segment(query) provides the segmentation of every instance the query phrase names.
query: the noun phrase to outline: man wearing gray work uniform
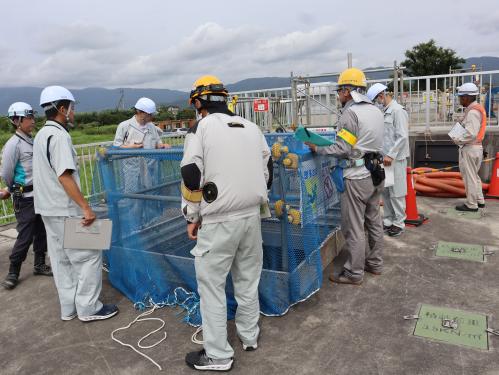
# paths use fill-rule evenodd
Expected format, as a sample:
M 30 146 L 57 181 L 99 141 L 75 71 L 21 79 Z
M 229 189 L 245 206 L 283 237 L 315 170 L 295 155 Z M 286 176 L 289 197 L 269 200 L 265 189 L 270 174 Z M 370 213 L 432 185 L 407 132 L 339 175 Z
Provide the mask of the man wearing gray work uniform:
M 371 101 L 375 102 L 383 108 L 384 114 L 384 137 L 383 146 L 384 166 L 392 166 L 394 173 L 394 186 L 386 187 L 383 191 L 383 200 L 384 204 L 383 209 L 384 214 L 383 223 L 383 228 L 389 236 L 394 237 L 400 236 L 404 232 L 405 225 L 406 213 L 407 177 L 407 159 L 410 155 L 408 127 L 408 115 L 405 109 L 397 101 L 392 98 L 392 95 L 386 92 L 387 86 L 380 83 L 376 83 L 368 91 L 367 95 Z
M 355 68 L 350 68 L 341 73 L 338 80 L 338 96 L 343 107 L 338 127 L 337 140 L 333 145 L 322 147 L 307 143 L 311 150 L 320 154 L 334 156 L 347 165 L 343 172 L 345 189 L 341 196 L 341 229 L 346 241 L 345 245 L 348 256 L 341 275 L 331 275 L 329 280 L 339 283 L 360 285 L 363 280 L 364 270 L 376 274 L 381 274 L 383 265 L 382 254 L 383 233 L 379 202 L 383 184 L 384 175 L 381 168 L 383 139 L 383 115 L 362 92 L 366 89 L 366 80 L 363 72 Z M 368 246 L 366 246 L 365 229 L 368 234 Z M 368 168 L 373 168 L 372 174 Z
M 263 135 L 257 125 L 238 116 L 229 111 L 226 104 L 227 90 L 215 76 L 203 76 L 195 82 L 190 98 L 191 103 L 203 118 L 189 130 L 184 147 L 184 155 L 181 163 L 182 185 L 182 211 L 188 222 L 187 229 L 189 238 L 198 240 L 191 253 L 195 258 L 195 266 L 202 319 L 204 350 L 188 353 L 185 362 L 191 367 L 198 370 L 227 371 L 232 368 L 234 351 L 227 339 L 227 309 L 225 289 L 227 274 L 231 272 L 235 298 L 238 304 L 235 321 L 238 336 L 245 351 L 257 349 L 259 310 L 258 287 L 263 263 L 260 206 L 267 202 L 267 190 L 271 182 L 270 151 Z
M 47 117 L 47 122 L 35 137 L 33 153 L 33 167 L 35 211 L 41 215 L 46 228 L 48 249 L 61 308 L 61 320 L 68 321 L 78 317 L 82 321 L 90 321 L 106 319 L 118 314 L 116 305 L 104 305 L 98 300 L 102 286 L 102 252 L 97 250 L 73 249 L 64 248 L 63 244 L 65 219 L 83 214 L 82 226 L 90 226 L 94 221 L 96 216 L 81 193 L 78 160 L 68 129 L 74 121 L 74 98 L 70 91 L 60 86 L 49 86 L 42 91 L 40 101 Z
M 33 198 L 33 179 L 32 175 L 33 153 L 33 141 L 31 134 L 35 126 L 34 111 L 29 104 L 22 102 L 15 102 L 8 108 L 8 118 L 15 130 L 15 134 L 5 144 L 2 155 L 2 177 L 9 190 L 3 193 L 3 199 L 8 198 L 12 193 L 14 209 L 17 223 L 16 227 L 18 235 L 10 256 L 10 263 L 9 272 L 2 284 L 5 289 L 12 289 L 17 286 L 21 267 L 27 256 L 29 248 L 32 243 L 35 256 L 34 263 L 34 274 L 52 276 L 51 267 L 45 264 L 45 260 L 47 249 L 46 234 L 44 225 L 40 215 L 35 214 Z

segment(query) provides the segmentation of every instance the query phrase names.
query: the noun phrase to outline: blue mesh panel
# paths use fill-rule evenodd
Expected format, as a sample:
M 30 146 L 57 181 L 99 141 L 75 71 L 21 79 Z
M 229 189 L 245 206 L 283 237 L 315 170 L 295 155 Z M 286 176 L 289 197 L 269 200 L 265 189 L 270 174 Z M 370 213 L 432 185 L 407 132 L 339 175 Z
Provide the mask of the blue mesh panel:
M 187 239 L 186 224 L 180 209 L 180 163 L 183 153 L 181 147 L 167 150 L 128 150 L 111 148 L 99 155 L 98 169 L 106 197 L 109 215 L 113 222 L 112 247 L 106 254 L 110 282 L 131 300 L 144 306 L 151 300 L 157 303 L 178 304 L 189 311 L 185 319 L 191 325 L 200 325 L 199 301 L 192 292 L 197 291 L 193 256 L 189 253 L 196 243 Z M 264 261 L 259 289 L 261 312 L 266 315 L 281 315 L 286 313 L 292 305 L 306 299 L 320 288 L 322 277 L 320 246 L 330 233 L 339 227 L 339 196 L 330 180 L 329 169 L 336 162 L 330 158 L 313 156 L 303 144 L 295 140 L 292 134 L 270 134 L 265 136 L 270 146 L 278 142 L 298 156 L 298 167 L 293 169 L 285 167 L 282 163 L 282 158 L 274 162 L 274 182 L 269 194 L 272 217 L 262 221 Z M 233 296 L 233 287 L 229 273 L 227 284 L 228 318 L 233 318 L 237 305 Z M 300 212 L 300 222 L 295 224 L 288 222 L 288 209 Z M 277 218 L 274 206 L 278 200 L 284 202 L 284 214 Z M 328 134 L 333 140 L 335 134 Z

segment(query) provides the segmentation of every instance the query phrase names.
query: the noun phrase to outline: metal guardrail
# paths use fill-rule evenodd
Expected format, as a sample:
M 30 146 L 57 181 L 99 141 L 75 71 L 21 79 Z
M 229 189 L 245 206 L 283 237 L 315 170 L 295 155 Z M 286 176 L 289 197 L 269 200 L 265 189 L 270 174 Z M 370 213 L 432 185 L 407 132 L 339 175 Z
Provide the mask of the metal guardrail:
M 433 126 L 453 124 L 463 111 L 457 96 L 457 88 L 465 82 L 473 82 L 477 84 L 481 92 L 479 100 L 486 109 L 488 116 L 488 126 L 498 125 L 499 99 L 499 70 L 414 77 L 399 77 L 395 86 L 393 78 L 373 80 L 368 80 L 368 86 L 380 81 L 393 89 L 397 92 L 397 100 L 405 106 L 410 116 L 410 126 L 426 126 L 429 130 Z M 236 113 L 258 124 L 263 128 L 268 130 L 280 127 L 290 127 L 293 123 L 293 107 L 296 107 L 297 124 L 313 127 L 336 126 L 340 104 L 337 100 L 336 92 L 337 84 L 333 82 L 313 83 L 307 82 L 308 77 L 303 78 L 293 81 L 293 87 L 235 92 L 231 96 L 238 96 L 239 100 L 236 106 Z M 253 99 L 265 98 L 269 99 L 269 112 L 254 112 L 253 107 Z
M 75 145 L 75 149 L 78 156 L 78 160 L 80 169 L 80 186 L 85 198 L 92 202 L 101 201 L 104 197 L 104 193 L 101 175 L 96 167 L 96 154 L 101 147 L 108 147 L 112 145 L 112 141 L 103 142 Z M 0 224 L 6 224 L 15 222 L 15 218 L 12 199 L 0 201 Z M 175 132 L 173 133 L 164 133 L 162 137 L 163 142 L 171 144 L 173 146 L 182 146 L 185 138 L 185 133 Z

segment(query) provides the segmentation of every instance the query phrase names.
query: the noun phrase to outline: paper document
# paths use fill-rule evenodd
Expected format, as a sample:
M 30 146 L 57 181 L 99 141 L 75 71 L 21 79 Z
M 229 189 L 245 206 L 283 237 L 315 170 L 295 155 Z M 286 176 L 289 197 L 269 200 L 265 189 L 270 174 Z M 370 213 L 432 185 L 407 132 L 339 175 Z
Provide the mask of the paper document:
M 260 215 L 261 219 L 263 219 L 270 218 L 271 216 L 270 208 L 268 202 L 261 204 L 260 209 Z
M 384 166 L 385 174 L 385 182 L 384 187 L 389 187 L 394 186 L 394 180 L 395 178 L 394 173 L 394 169 L 393 164 L 389 166 Z
M 453 126 L 448 134 L 451 139 L 460 140 L 462 140 L 463 139 L 465 135 L 470 134 L 459 122 L 455 122 L 457 123 Z
M 309 142 L 318 146 L 328 146 L 334 143 L 330 140 L 307 129 L 301 126 L 295 131 L 295 139 L 296 139 L 303 142 Z
M 143 143 L 144 138 L 146 133 L 138 128 L 132 125 L 131 124 L 125 136 L 124 141 L 124 145 L 139 144 Z
M 91 225 L 86 227 L 81 224 L 83 218 L 77 217 L 65 218 L 64 233 L 64 248 L 73 249 L 105 250 L 110 249 L 112 229 L 112 221 L 108 219 L 95 220 Z

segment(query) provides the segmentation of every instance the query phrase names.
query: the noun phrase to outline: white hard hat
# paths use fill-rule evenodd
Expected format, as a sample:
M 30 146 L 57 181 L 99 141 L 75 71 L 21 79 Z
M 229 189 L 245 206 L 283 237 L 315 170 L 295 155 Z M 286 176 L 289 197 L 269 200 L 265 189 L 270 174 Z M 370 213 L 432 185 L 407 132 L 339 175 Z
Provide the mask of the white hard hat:
M 8 109 L 8 117 L 19 117 L 34 116 L 35 113 L 30 105 L 24 102 L 16 102 L 12 104 L 11 104 L 9 108 Z
M 46 104 L 53 103 L 57 102 L 61 100 L 68 100 L 72 102 L 76 102 L 71 92 L 67 89 L 63 87 L 59 86 L 48 86 L 42 90 L 40 98 L 40 106 L 45 106 Z
M 156 105 L 153 100 L 150 99 L 145 97 L 141 97 L 143 98 L 138 99 L 134 107 L 136 109 L 144 112 L 148 114 L 155 114 L 157 113 L 156 109 Z
M 464 83 L 462 86 L 458 87 L 458 96 L 463 96 L 467 95 L 474 96 L 479 94 L 479 90 L 477 86 L 473 83 L 469 82 L 468 83 Z
M 388 87 L 383 84 L 379 83 L 376 83 L 372 86 L 371 86 L 367 92 L 367 96 L 372 102 L 376 97 L 376 96 L 387 89 Z

